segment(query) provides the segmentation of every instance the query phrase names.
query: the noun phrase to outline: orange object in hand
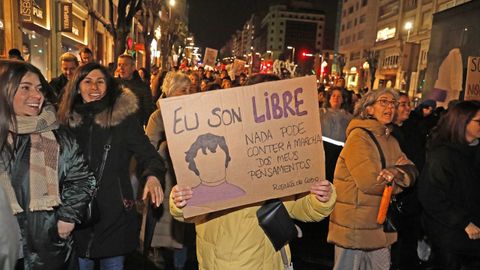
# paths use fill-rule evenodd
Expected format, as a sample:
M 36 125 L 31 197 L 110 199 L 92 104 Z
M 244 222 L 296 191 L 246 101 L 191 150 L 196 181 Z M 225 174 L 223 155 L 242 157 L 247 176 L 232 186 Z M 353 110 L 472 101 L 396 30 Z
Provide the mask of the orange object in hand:
M 382 225 L 385 221 L 392 193 L 393 189 L 392 181 L 386 184 L 386 185 L 383 192 L 377 217 L 377 223 Z

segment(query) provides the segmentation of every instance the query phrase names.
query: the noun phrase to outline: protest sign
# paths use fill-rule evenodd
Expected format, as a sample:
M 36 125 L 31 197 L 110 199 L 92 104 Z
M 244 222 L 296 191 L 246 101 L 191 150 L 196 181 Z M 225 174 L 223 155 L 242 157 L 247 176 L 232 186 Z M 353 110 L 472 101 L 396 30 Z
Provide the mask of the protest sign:
M 467 100 L 480 100 L 480 57 L 475 57 L 469 56 L 468 58 L 467 73 L 465 87 L 465 94 L 464 99 Z
M 250 204 L 272 198 L 277 198 L 308 191 L 312 184 L 325 178 L 324 165 L 324 155 L 321 134 L 315 76 L 305 77 L 208 92 L 164 99 L 160 101 L 169 150 L 172 160 L 178 184 L 191 186 L 194 193 L 184 209 L 184 216 L 189 217 L 242 205 Z
M 217 50 L 210 48 L 207 47 L 205 50 L 205 53 L 203 61 L 204 66 L 209 66 L 214 69 L 216 60 L 218 54 L 218 50 Z

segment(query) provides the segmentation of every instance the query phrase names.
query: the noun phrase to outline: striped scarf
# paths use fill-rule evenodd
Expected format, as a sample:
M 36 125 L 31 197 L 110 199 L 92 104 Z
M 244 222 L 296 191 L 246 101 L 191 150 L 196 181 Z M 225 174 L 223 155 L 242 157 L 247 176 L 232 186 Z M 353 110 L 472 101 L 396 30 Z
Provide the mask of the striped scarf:
M 31 141 L 29 173 L 29 182 L 30 202 L 29 207 L 30 211 L 35 211 L 52 210 L 54 206 L 58 206 L 61 202 L 59 194 L 58 168 L 59 150 L 59 146 L 52 131 L 58 128 L 58 124 L 56 121 L 55 110 L 53 106 L 47 105 L 39 116 L 16 116 L 17 122 L 17 126 L 10 127 L 10 132 L 18 134 L 29 134 Z M 19 204 L 16 197 L 15 192 L 11 184 L 10 174 L 7 169 L 0 172 L 0 182 L 7 194 L 11 204 L 14 215 L 24 211 Z M 13 143 L 12 137 L 9 135 L 9 143 Z

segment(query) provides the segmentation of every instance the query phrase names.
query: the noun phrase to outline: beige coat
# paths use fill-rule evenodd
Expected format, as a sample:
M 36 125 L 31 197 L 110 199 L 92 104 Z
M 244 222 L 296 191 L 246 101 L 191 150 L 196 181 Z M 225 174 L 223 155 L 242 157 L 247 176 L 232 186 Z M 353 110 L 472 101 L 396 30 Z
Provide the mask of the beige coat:
M 344 248 L 371 250 L 387 247 L 396 241 L 397 233 L 384 233 L 382 225 L 377 224 L 376 219 L 385 183 L 377 181 L 377 177 L 382 168 L 378 149 L 373 141 L 366 132 L 359 127 L 367 128 L 374 133 L 382 148 L 386 159 L 386 167 L 393 166 L 403 154 L 396 139 L 389 134 L 389 130 L 377 120 L 367 120 L 353 119 L 347 128 L 347 140 L 337 162 L 334 177 L 334 184 L 337 190 L 337 204 L 330 218 L 328 242 Z M 403 186 L 413 185 L 413 179 L 406 173 L 403 181 L 398 183 Z M 399 186 L 395 192 L 402 191 Z M 416 171 L 413 165 L 412 170 Z

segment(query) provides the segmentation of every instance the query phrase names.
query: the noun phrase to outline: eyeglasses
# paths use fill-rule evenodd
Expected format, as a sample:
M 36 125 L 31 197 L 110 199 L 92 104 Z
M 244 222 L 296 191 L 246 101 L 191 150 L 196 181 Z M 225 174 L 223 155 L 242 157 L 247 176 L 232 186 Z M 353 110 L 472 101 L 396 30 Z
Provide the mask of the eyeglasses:
M 376 100 L 375 103 L 379 103 L 382 107 L 387 107 L 389 105 L 393 105 L 391 106 L 396 107 L 398 106 L 398 102 L 394 100 L 380 99 L 378 100 Z

